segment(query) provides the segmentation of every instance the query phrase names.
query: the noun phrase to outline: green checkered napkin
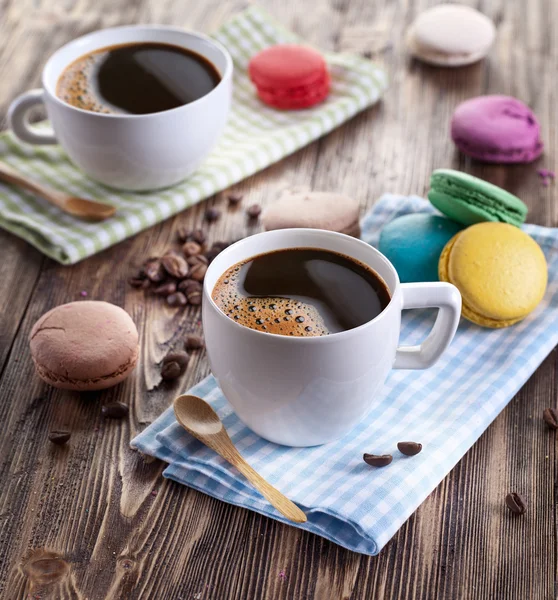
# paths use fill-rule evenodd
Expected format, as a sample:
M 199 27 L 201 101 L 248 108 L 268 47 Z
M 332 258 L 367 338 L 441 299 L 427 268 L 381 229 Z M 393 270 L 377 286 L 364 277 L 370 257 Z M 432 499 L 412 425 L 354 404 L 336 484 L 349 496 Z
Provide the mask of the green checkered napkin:
M 285 30 L 259 9 L 253 7 L 233 17 L 213 36 L 231 52 L 235 67 L 233 103 L 228 123 L 219 144 L 198 171 L 184 182 L 167 190 L 150 193 L 121 193 L 110 190 L 84 176 L 57 146 L 32 146 L 21 143 L 8 131 L 0 135 L 0 159 L 21 172 L 39 181 L 73 194 L 109 202 L 117 206 L 117 214 L 103 223 L 86 223 L 65 214 L 42 199 L 7 185 L 0 184 L 0 226 L 23 238 L 50 257 L 64 264 L 73 264 L 145 229 L 228 187 L 290 154 L 333 129 L 379 99 L 387 84 L 385 73 L 372 63 L 357 56 L 329 53 L 325 54 L 332 76 L 332 90 L 327 100 L 314 108 L 285 112 L 267 107 L 258 100 L 247 73 L 250 56 L 272 44 L 301 41 L 293 34 Z

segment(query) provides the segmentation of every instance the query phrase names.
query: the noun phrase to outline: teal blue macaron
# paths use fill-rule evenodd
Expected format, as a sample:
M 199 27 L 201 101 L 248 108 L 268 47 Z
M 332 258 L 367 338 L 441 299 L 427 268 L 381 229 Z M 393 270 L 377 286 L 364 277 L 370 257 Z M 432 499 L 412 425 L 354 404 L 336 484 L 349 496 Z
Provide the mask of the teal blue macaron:
M 413 213 L 396 218 L 385 226 L 381 232 L 379 242 L 379 249 L 390 261 L 398 273 L 401 283 L 438 281 L 438 264 L 441 253 L 448 241 L 457 233 L 463 229 L 463 225 L 445 217 L 424 213 Z
M 468 225 L 489 221 L 499 221 L 519 227 L 525 220 L 527 213 L 527 207 L 519 198 L 497 186 L 483 180 L 462 172 L 448 169 L 438 169 L 433 172 L 430 179 L 430 190 L 427 195 L 431 203 L 444 214 L 455 221 Z

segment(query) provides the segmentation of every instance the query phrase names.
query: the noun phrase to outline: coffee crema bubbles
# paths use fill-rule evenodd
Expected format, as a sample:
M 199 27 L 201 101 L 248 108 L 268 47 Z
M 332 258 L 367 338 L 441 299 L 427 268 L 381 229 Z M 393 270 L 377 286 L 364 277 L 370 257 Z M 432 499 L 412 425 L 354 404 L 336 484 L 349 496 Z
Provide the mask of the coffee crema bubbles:
M 389 302 L 390 296 L 382 280 L 368 267 L 348 257 L 324 250 L 296 248 L 262 254 L 232 266 L 220 277 L 213 289 L 212 298 L 223 313 L 241 325 L 257 331 L 288 336 L 310 337 L 323 336 L 357 327 L 377 316 Z

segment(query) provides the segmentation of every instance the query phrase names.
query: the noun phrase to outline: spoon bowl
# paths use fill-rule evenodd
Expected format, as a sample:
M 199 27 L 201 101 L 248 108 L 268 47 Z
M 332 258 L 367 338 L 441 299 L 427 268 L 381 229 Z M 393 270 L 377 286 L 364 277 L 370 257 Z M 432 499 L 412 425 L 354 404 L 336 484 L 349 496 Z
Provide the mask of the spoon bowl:
M 250 482 L 283 516 L 292 521 L 299 523 L 306 522 L 307 518 L 304 512 L 258 474 L 244 459 L 233 444 L 217 414 L 210 405 L 201 398 L 193 395 L 181 395 L 174 400 L 174 411 L 178 422 L 194 437 L 216 452 L 245 476 Z
M 185 429 L 187 429 L 195 438 L 198 435 L 212 435 L 220 433 L 224 428 L 222 423 L 217 414 L 209 404 L 199 397 L 192 395 L 182 395 L 175 400 L 174 404 L 174 408 L 177 419 Z
M 99 202 L 74 196 L 68 198 L 65 205 L 66 211 L 74 216 L 91 221 L 102 221 L 114 215 L 116 211 L 116 207 Z
M 114 215 L 116 208 L 110 205 L 96 201 L 73 196 L 59 190 L 48 187 L 18 172 L 3 162 L 0 162 L 0 179 L 9 183 L 17 185 L 45 199 L 65 212 L 83 220 L 94 221 L 101 221 Z

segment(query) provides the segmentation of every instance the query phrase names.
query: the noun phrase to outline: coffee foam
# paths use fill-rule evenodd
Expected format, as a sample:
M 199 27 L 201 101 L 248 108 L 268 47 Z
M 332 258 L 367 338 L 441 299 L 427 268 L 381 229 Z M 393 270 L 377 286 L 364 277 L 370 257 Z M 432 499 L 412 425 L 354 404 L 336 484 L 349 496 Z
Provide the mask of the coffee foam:
M 61 99 L 71 105 L 88 111 L 106 114 L 115 114 L 124 112 L 104 102 L 102 102 L 97 93 L 95 81 L 95 75 L 101 61 L 107 56 L 108 52 L 106 50 L 92 53 L 81 57 L 68 66 L 61 75 L 57 83 L 56 95 Z
M 281 297 L 246 297 L 240 294 L 238 287 L 238 275 L 241 268 L 237 265 L 224 273 L 217 282 L 212 293 L 212 298 L 223 313 L 243 326 L 262 332 L 282 335 L 306 337 L 324 336 L 330 334 L 321 316 L 316 308 L 311 304 L 300 300 Z

